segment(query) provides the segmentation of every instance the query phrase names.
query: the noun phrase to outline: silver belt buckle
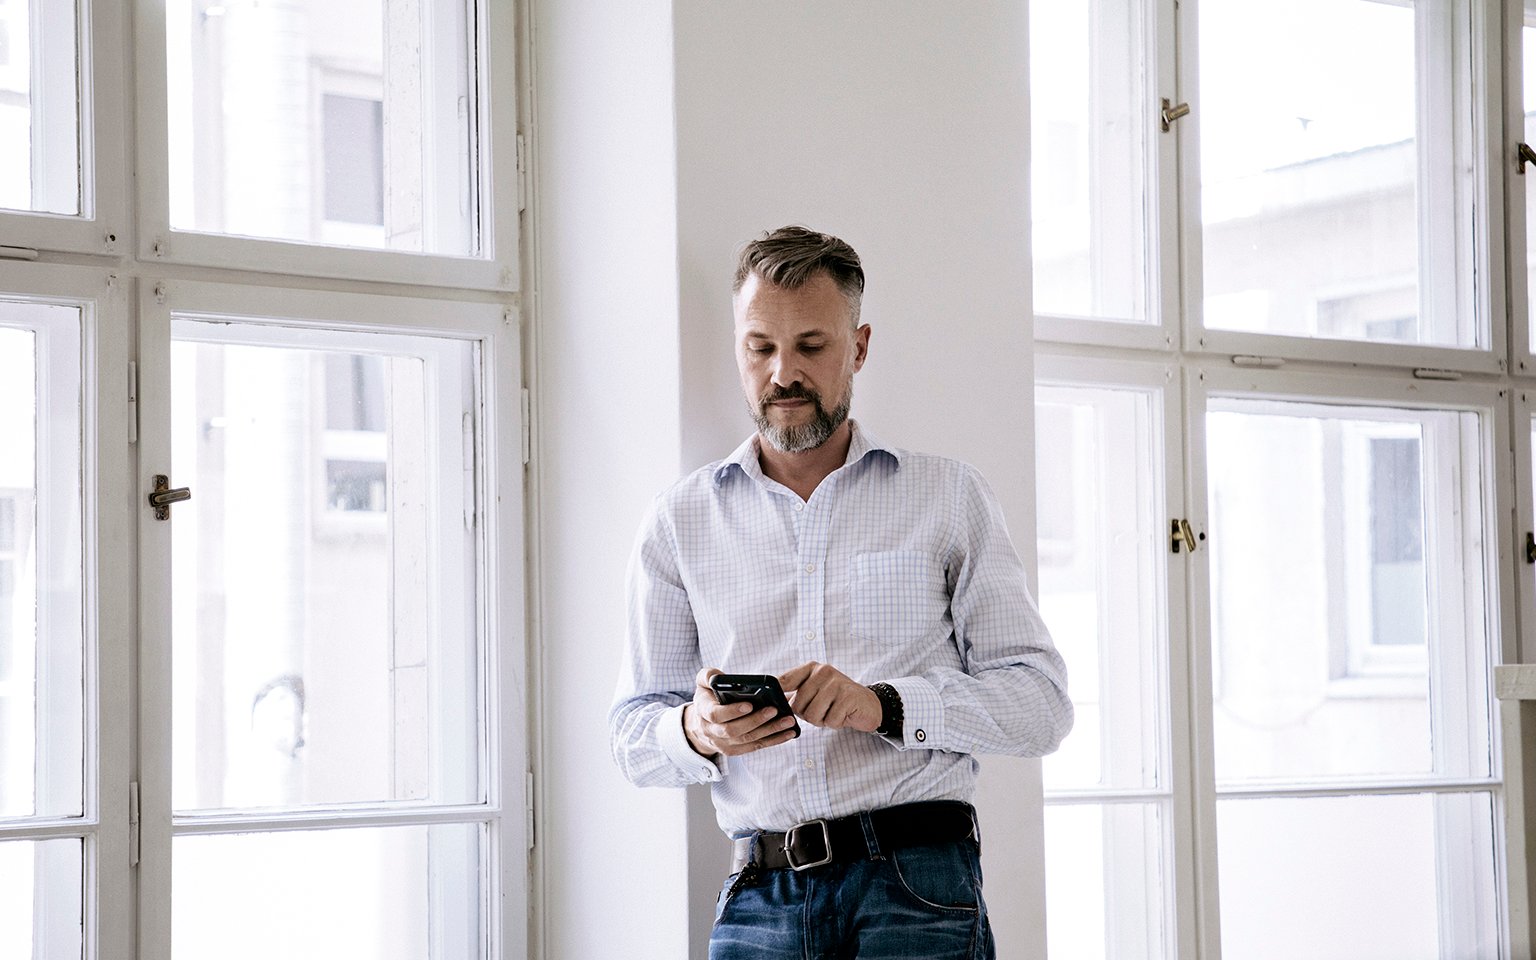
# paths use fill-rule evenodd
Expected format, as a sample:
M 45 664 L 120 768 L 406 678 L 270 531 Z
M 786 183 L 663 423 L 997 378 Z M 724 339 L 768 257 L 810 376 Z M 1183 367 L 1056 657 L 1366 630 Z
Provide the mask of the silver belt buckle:
M 823 817 L 793 825 L 785 835 L 783 851 L 790 867 L 797 872 L 832 862 L 833 858 L 828 821 Z M 824 854 L 822 858 L 813 861 L 797 862 L 793 849 L 800 830 L 813 826 L 820 828 Z

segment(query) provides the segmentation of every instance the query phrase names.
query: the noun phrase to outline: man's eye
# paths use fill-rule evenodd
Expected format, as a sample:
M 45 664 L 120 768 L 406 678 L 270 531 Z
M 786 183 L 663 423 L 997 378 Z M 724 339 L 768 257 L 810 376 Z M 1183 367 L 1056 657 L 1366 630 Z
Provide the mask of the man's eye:
M 813 345 L 808 344 L 806 345 L 802 345 L 801 350 L 803 353 L 810 354 L 820 353 L 824 348 L 824 345 L 817 344 Z
M 758 354 L 766 354 L 771 353 L 773 349 L 771 346 L 761 345 L 751 346 L 748 348 L 750 352 Z

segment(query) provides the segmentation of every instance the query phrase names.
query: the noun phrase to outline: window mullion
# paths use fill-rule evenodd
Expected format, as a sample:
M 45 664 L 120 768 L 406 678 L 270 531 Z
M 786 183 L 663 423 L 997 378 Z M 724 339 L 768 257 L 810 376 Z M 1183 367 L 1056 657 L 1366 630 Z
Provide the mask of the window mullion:
M 1180 956 L 1197 956 L 1205 960 L 1217 960 L 1221 954 L 1213 702 L 1215 671 L 1210 578 L 1212 539 L 1209 535 L 1195 553 L 1182 551 L 1170 564 L 1170 610 L 1183 610 L 1184 622 L 1174 624 L 1172 636 L 1181 640 L 1173 649 L 1174 685 L 1173 696 L 1175 729 L 1182 731 L 1186 772 L 1176 783 L 1185 787 L 1187 812 L 1177 822 L 1187 825 L 1189 842 L 1179 844 L 1179 855 L 1188 858 L 1189 895 L 1181 895 Z M 1169 506 L 1201 535 L 1209 530 L 1206 415 L 1207 397 L 1204 375 L 1197 368 L 1185 367 L 1182 380 L 1183 474 L 1177 486 L 1170 477 Z M 1179 579 L 1183 590 L 1174 592 Z
M 134 459 L 129 439 L 128 364 L 130 355 L 128 283 L 102 276 L 97 281 L 103 294 L 86 326 L 85 359 L 88 374 L 82 406 L 87 426 L 85 539 L 88 601 L 94 637 L 94 676 L 87 679 L 87 690 L 95 691 L 94 710 L 88 697 L 87 727 L 95 732 L 95 763 L 87 762 L 87 778 L 94 774 L 99 821 L 94 862 L 89 865 L 87 889 L 97 891 L 95 933 L 88 933 L 87 957 L 132 956 L 135 894 L 130 845 L 130 784 L 133 779 L 133 706 L 128 679 L 137 635 L 134 610 Z

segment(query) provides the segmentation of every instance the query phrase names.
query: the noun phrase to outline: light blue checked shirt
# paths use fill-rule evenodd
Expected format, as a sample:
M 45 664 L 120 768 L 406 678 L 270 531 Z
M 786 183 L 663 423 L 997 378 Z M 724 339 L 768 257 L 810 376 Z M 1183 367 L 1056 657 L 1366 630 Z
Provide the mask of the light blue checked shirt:
M 783 831 L 798 822 L 923 800 L 972 798 L 979 753 L 1041 756 L 1054 750 L 1074 722 L 1064 665 L 1029 593 L 1024 568 L 1010 542 L 998 503 L 976 469 L 954 460 L 890 448 L 854 423 L 847 463 L 823 480 L 807 502 L 762 473 L 755 435 L 728 458 L 691 473 L 657 498 L 639 534 L 630 570 L 628 636 L 610 720 L 612 752 L 628 780 L 645 787 L 711 782 L 720 828 L 735 837 L 757 830 Z M 830 664 L 860 683 L 889 682 L 902 697 L 905 721 L 901 738 L 801 725 L 802 736 L 785 744 L 736 757 L 703 758 L 690 747 L 682 728 L 682 710 L 692 697 L 696 674 L 705 664 L 732 673 L 778 674 L 811 660 Z

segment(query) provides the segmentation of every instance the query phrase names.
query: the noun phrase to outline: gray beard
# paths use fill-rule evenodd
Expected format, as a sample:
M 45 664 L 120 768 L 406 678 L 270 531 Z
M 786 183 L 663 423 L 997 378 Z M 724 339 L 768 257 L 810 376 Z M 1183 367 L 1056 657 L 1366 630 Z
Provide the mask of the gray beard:
M 772 423 L 762 408 L 766 404 L 749 405 L 749 412 L 761 437 L 775 449 L 784 453 L 798 453 L 816 449 L 826 442 L 847 419 L 851 409 L 852 387 L 850 383 L 842 401 L 829 412 L 824 408 L 818 395 L 806 394 L 814 406 L 814 415 L 810 421 L 802 425 L 782 427 Z

